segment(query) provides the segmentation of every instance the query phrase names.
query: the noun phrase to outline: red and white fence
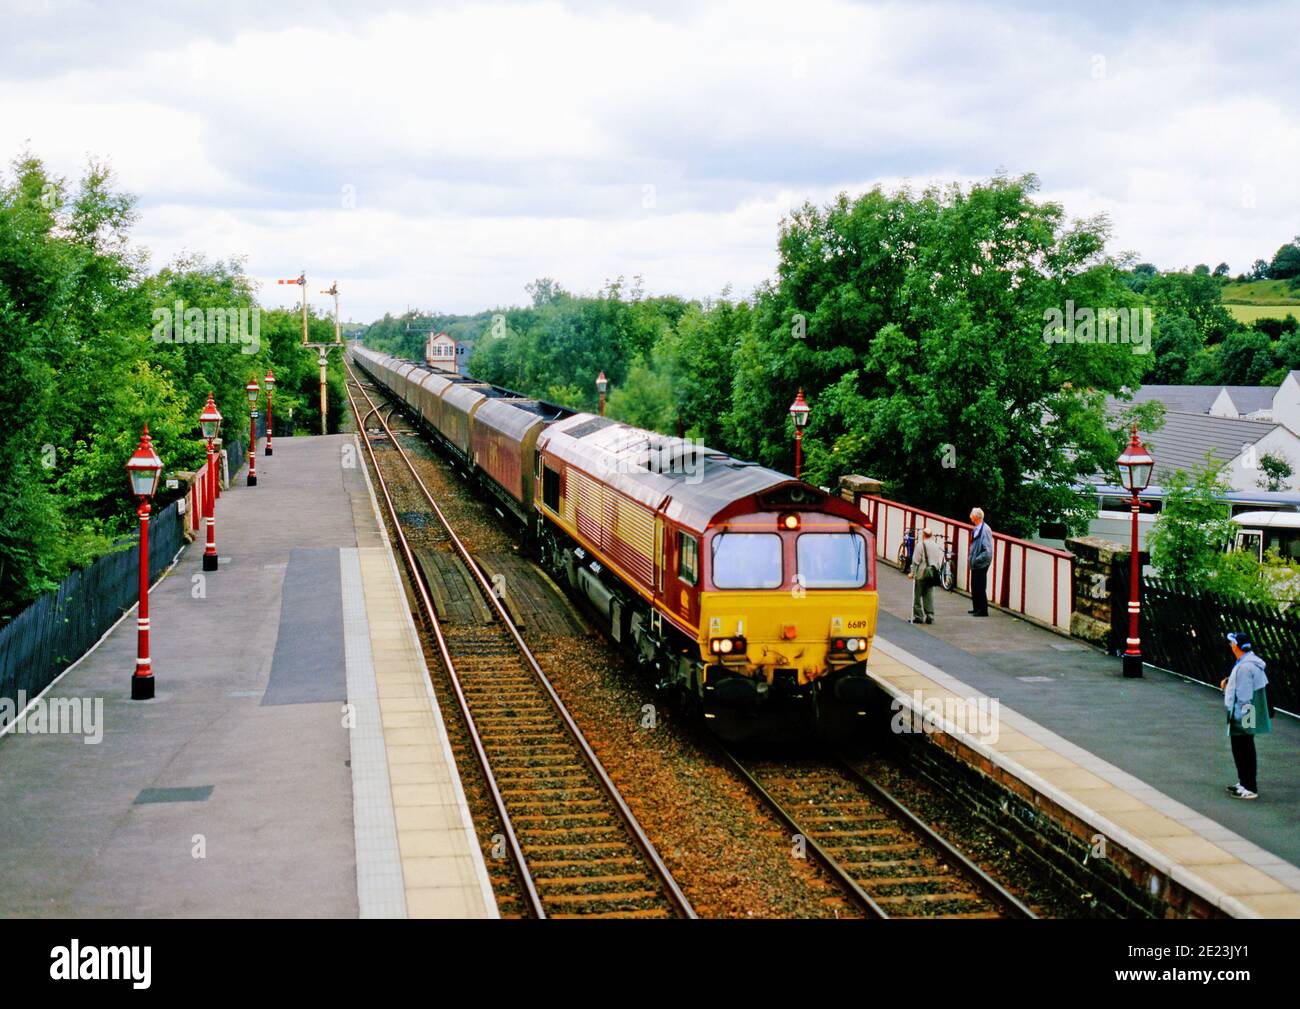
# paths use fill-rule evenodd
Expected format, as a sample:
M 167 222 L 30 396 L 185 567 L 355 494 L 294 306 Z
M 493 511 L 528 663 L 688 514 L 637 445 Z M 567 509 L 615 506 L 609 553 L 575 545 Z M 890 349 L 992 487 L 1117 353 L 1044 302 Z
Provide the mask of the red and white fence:
M 206 530 L 202 527 L 205 497 L 209 475 L 209 467 L 205 464 L 197 470 L 186 495 L 185 514 L 183 518 L 187 528 L 195 539 L 201 542 L 206 538 Z
M 1044 546 L 993 531 L 994 557 L 988 576 L 989 602 L 1003 609 L 1024 616 L 1069 635 L 1072 607 L 1073 555 L 1066 551 Z M 870 518 L 876 535 L 877 558 L 896 564 L 899 550 L 909 529 L 918 533 L 926 527 L 956 546 L 957 554 L 958 588 L 969 594 L 970 574 L 968 562 L 972 524 L 872 495 L 862 495 L 860 507 Z

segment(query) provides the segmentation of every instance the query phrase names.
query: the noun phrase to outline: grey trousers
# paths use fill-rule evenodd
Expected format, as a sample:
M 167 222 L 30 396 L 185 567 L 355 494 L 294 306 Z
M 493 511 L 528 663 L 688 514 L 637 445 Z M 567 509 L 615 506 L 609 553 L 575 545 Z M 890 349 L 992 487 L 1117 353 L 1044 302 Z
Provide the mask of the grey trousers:
M 920 571 L 916 571 L 912 580 L 913 588 L 913 620 L 922 621 L 928 617 L 933 618 L 934 614 L 933 592 L 935 588 L 930 584 L 922 584 L 923 580 Z

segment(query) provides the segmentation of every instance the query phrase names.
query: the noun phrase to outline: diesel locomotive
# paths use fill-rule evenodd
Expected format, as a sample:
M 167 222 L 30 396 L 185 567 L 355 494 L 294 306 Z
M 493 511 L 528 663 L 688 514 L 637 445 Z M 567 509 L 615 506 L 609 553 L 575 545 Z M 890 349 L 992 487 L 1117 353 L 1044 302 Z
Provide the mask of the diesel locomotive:
M 429 369 L 357 346 L 352 361 L 403 405 L 404 411 L 514 524 L 549 575 L 589 603 L 609 634 L 660 687 L 727 741 L 844 734 L 863 716 L 867 691 L 866 665 L 877 621 L 874 536 L 866 517 L 851 504 L 777 471 L 733 458 L 686 439 L 672 438 L 587 413 L 578 413 L 461 376 Z

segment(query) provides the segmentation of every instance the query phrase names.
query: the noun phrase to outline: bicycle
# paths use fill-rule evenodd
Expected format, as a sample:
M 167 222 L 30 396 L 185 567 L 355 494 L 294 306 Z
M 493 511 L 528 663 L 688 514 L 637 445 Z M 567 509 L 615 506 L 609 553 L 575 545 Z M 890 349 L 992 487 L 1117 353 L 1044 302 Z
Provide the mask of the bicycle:
M 909 573 L 916 540 L 916 529 L 912 527 L 905 531 L 897 556 L 898 566 L 903 574 Z
M 940 569 L 940 583 L 945 590 L 950 592 L 955 589 L 957 582 L 957 553 L 956 548 L 948 538 L 940 533 L 935 537 L 943 542 L 943 559 Z

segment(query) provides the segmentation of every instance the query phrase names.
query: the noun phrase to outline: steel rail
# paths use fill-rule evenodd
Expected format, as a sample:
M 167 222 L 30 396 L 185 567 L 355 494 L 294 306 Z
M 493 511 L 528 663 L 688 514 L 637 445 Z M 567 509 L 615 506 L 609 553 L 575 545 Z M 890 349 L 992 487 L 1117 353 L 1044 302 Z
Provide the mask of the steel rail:
M 924 844 L 932 848 L 955 865 L 960 874 L 976 885 L 987 899 L 1013 918 L 1038 919 L 1035 913 L 898 800 L 842 757 L 828 757 L 828 763 L 895 816 Z M 865 910 L 882 919 L 895 918 L 870 896 L 850 874 L 844 865 L 814 839 L 813 834 L 804 829 L 783 803 L 752 774 L 740 759 L 719 742 L 718 748 L 725 760 L 752 787 L 787 826 L 804 838 L 808 847 L 822 864 Z
M 881 786 L 842 757 L 836 757 L 837 762 L 853 781 L 871 793 L 873 797 L 886 806 L 947 858 L 958 865 L 966 876 L 980 888 L 991 901 L 1003 906 L 1014 917 L 1032 919 L 1039 918 L 1031 909 Z
M 492 607 L 529 667 L 548 695 L 567 730 L 637 844 L 659 878 L 664 890 L 683 917 L 695 919 L 697 914 L 602 764 L 544 671 L 476 560 L 460 539 L 405 451 L 397 441 L 391 430 L 345 360 L 345 368 L 381 423 L 393 446 L 397 451 L 466 567 L 474 576 L 483 595 Z M 449 656 L 440 644 L 440 651 L 450 670 L 454 669 Z
M 863 909 L 876 918 L 885 919 L 891 917 L 849 874 L 842 864 L 821 846 L 812 835 L 805 831 L 779 800 L 769 792 L 753 774 L 720 742 L 717 749 L 724 759 L 767 804 L 772 811 L 792 830 L 804 839 L 807 846 L 823 866 Z
M 408 541 L 403 531 L 385 479 L 380 469 L 365 425 L 378 409 L 353 377 L 353 382 L 372 408 L 363 416 L 357 406 L 350 389 L 345 385 L 345 390 L 363 442 L 369 455 L 408 569 L 420 599 L 424 619 L 434 636 L 440 655 L 450 674 L 450 678 L 478 762 L 483 773 L 495 808 L 500 818 L 510 851 L 524 889 L 527 903 L 536 916 L 543 919 L 547 917 L 537 887 L 529 869 L 498 784 L 492 771 L 466 698 L 456 675 L 448 646 L 421 571 L 415 560 Z

